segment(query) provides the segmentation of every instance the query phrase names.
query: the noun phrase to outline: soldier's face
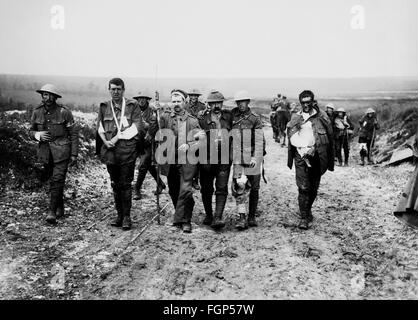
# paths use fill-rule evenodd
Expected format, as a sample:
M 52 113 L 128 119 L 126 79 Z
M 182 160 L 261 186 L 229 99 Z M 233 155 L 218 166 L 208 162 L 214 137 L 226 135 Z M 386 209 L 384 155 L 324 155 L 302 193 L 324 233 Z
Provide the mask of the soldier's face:
M 196 104 L 198 100 L 198 95 L 189 95 L 190 102 L 194 104 Z
M 42 95 L 42 100 L 45 105 L 49 106 L 55 103 L 55 102 L 57 98 L 56 96 L 52 94 L 47 92 L 43 92 Z
M 344 118 L 344 113 L 342 112 L 338 112 L 339 119 L 340 118 Z
M 242 101 L 237 101 L 236 103 L 240 111 L 240 112 L 244 112 L 248 110 L 250 101 L 248 100 L 240 100 Z
M 178 95 L 173 95 L 172 98 L 171 102 L 174 110 L 175 112 L 179 112 L 183 110 L 185 105 L 185 102 L 182 96 Z
M 301 103 L 303 112 L 307 113 L 311 111 L 312 109 L 312 98 L 310 97 L 304 97 L 303 99 L 302 97 Z
M 210 110 L 212 110 L 216 112 L 218 112 L 222 110 L 223 104 L 222 102 L 211 102 L 213 103 L 209 103 Z
M 121 85 L 119 85 L 111 84 L 109 90 L 112 100 L 118 101 L 122 99 L 124 94 L 124 90 Z
M 368 112 L 367 117 L 372 118 L 373 117 L 373 113 L 369 113 Z
M 330 115 L 333 114 L 333 109 L 331 108 L 327 108 L 326 112 L 328 112 L 326 113 Z
M 147 107 L 148 105 L 149 100 L 148 99 L 144 97 L 140 97 L 138 100 L 138 103 L 141 108 L 141 109 Z

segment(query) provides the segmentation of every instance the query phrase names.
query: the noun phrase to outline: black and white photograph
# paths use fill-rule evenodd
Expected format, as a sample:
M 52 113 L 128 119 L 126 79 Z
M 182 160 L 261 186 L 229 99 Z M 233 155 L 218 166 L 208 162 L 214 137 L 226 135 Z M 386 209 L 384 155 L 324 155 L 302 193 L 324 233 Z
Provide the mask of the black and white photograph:
M 0 0 L 0 300 L 50 301 L 111 300 L 159 301 L 152 310 L 159 317 L 189 318 L 227 316 L 249 317 L 262 311 L 255 301 L 324 300 L 418 300 L 418 2 L 414 0 L 172 0 Z

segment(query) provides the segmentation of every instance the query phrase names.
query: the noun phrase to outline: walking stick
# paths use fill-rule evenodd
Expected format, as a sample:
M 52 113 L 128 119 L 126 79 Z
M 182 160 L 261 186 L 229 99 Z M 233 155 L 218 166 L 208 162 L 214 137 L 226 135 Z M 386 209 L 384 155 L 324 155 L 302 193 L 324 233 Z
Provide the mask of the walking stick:
M 156 158 L 155 152 L 158 146 L 158 142 L 154 139 L 154 145 L 152 148 L 152 152 L 153 154 L 152 159 L 156 168 L 157 178 L 156 200 L 157 206 L 157 220 L 158 224 L 161 224 L 160 217 L 161 210 L 160 209 L 160 199 L 159 195 L 160 179 L 160 167 L 158 162 Z M 155 98 L 157 105 L 156 111 L 157 121 L 157 134 L 159 134 L 160 126 L 160 120 L 159 105 L 158 107 L 159 101 L 159 93 L 157 90 L 155 93 Z

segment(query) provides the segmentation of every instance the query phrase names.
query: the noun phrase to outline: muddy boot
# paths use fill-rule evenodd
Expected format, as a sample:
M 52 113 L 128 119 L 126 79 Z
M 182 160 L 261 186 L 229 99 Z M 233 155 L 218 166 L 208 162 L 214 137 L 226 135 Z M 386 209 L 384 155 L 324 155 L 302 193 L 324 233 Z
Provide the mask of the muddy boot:
M 212 201 L 212 194 L 204 193 L 202 193 L 202 200 L 204 207 L 205 213 L 206 215 L 204 221 L 203 219 L 203 224 L 206 225 L 210 226 L 211 225 L 213 220 Z
M 122 227 L 123 218 L 122 207 L 121 191 L 117 190 L 114 189 L 114 197 L 115 205 L 117 212 L 117 217 L 115 218 L 111 221 L 110 225 L 116 227 Z
M 163 181 L 162 181 L 158 184 L 157 189 L 154 193 L 154 195 L 161 194 L 162 194 L 163 190 L 166 189 L 166 186 Z
M 251 192 L 249 196 L 249 205 L 248 222 L 248 226 L 250 227 L 254 227 L 258 226 L 258 225 L 255 218 L 256 216 L 258 203 L 259 197 L 259 192 L 257 191 L 255 192 Z
M 63 194 L 63 187 L 60 187 L 58 191 L 58 204 L 56 214 L 57 219 L 65 217 L 64 216 L 64 211 Z
M 129 188 L 124 190 L 121 193 L 121 200 L 123 217 L 122 228 L 124 230 L 130 230 L 132 226 L 132 222 L 130 217 L 130 213 L 132 204 L 132 190 L 133 189 Z
M 212 228 L 216 229 L 220 229 L 224 227 L 225 225 L 225 223 L 223 219 L 222 218 L 223 213 L 227 197 L 224 195 L 216 195 L 216 202 L 215 217 L 211 225 Z
M 57 222 L 57 216 L 56 214 L 58 206 L 58 201 L 59 193 L 58 189 L 52 189 L 51 191 L 49 207 L 48 215 L 46 218 L 46 222 L 50 223 L 51 224 L 56 224 Z
M 309 227 L 309 210 L 310 212 L 309 206 L 310 198 L 309 200 L 309 195 L 304 193 L 299 192 L 298 200 L 299 204 L 300 216 L 301 217 L 298 226 L 299 229 L 307 230 Z
M 192 232 L 192 228 L 191 223 L 183 223 L 182 228 L 183 232 L 186 233 L 190 233 Z

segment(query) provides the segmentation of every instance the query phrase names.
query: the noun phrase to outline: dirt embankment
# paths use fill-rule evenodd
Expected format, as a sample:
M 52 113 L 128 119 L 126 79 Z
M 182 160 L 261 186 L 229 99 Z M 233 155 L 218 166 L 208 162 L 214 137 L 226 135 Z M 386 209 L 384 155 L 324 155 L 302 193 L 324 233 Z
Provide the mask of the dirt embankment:
M 408 163 L 391 169 L 375 166 L 357 166 L 354 159 L 350 168 L 338 167 L 324 176 L 318 198 L 313 208 L 315 219 L 312 229 L 303 232 L 296 228 L 293 212 L 297 211 L 297 191 L 293 171 L 286 167 L 287 150 L 272 141 L 271 128 L 266 128 L 267 147 L 266 168 L 269 182 L 261 186 L 259 227 L 240 232 L 234 230 L 235 209 L 233 199 L 229 196 L 226 211 L 227 227 L 221 232 L 215 232 L 201 224 L 204 216 L 199 193 L 195 193 L 196 206 L 194 212 L 193 234 L 184 234 L 171 226 L 172 204 L 160 225 L 153 223 L 137 241 L 124 252 L 125 246 L 142 228 L 155 212 L 154 183 L 148 176 L 145 186 L 146 199 L 133 203 L 134 229 L 126 232 L 108 226 L 109 215 L 115 212 L 107 174 L 103 165 L 95 162 L 90 163 L 83 172 L 70 173 L 66 195 L 67 217 L 54 228 L 44 224 L 47 203 L 42 194 L 8 191 L 1 200 L 0 298 L 90 299 L 321 299 L 418 298 L 418 257 L 416 232 L 403 226 L 392 214 L 408 176 L 414 169 Z M 163 204 L 170 200 L 166 193 L 160 197 Z

